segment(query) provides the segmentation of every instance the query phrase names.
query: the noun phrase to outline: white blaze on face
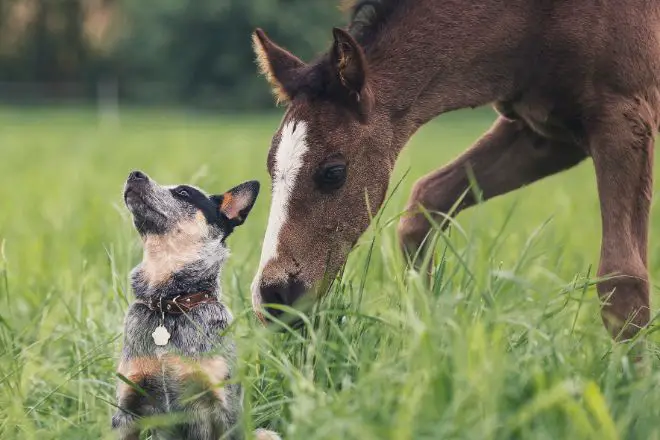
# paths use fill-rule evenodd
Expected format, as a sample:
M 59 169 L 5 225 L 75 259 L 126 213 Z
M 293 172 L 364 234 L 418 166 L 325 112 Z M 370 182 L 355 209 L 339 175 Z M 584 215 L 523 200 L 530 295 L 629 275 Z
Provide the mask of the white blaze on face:
M 273 167 L 272 186 L 272 198 L 268 222 L 263 244 L 259 269 L 252 284 L 253 301 L 256 306 L 260 301 L 259 288 L 261 276 L 265 266 L 277 256 L 279 236 L 283 225 L 287 219 L 291 193 L 294 187 L 300 170 L 302 166 L 302 159 L 308 148 L 306 140 L 307 126 L 305 122 L 299 122 L 292 121 L 285 124 L 281 131 L 281 139 L 276 151 Z

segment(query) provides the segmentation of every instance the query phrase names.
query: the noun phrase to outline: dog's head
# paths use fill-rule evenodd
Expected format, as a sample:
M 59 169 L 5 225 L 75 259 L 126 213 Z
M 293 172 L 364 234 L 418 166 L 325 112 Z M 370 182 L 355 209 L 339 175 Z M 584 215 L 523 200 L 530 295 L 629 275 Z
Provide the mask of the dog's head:
M 170 278 L 176 272 L 197 263 L 209 263 L 222 261 L 226 255 L 225 241 L 235 228 L 244 222 L 253 206 L 259 191 L 259 183 L 255 181 L 246 182 L 220 195 L 208 195 L 199 189 L 188 185 L 170 186 L 162 186 L 140 171 L 135 171 L 129 174 L 124 190 L 124 200 L 133 217 L 135 227 L 143 240 L 144 250 L 143 272 L 146 279 L 150 285 L 160 284 Z

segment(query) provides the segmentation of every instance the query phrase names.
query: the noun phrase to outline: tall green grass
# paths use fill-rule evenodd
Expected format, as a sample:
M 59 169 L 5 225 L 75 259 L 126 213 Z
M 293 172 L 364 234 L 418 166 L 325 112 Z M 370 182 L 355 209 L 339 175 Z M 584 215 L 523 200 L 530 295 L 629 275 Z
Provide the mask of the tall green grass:
M 377 221 L 351 254 L 342 279 L 306 319 L 302 330 L 273 332 L 260 326 L 251 315 L 248 287 L 258 259 L 269 203 L 265 158 L 270 139 L 279 122 L 279 116 L 227 117 L 178 113 L 124 112 L 118 120 L 99 118 L 93 110 L 26 110 L 0 109 L 0 439 L 111 439 L 109 420 L 114 410 L 115 367 L 120 346 L 123 315 L 132 297 L 127 281 L 129 271 L 140 259 L 138 241 L 121 200 L 121 186 L 130 169 L 142 169 L 162 183 L 191 182 L 216 193 L 254 177 L 267 184 L 250 218 L 230 240 L 233 255 L 223 275 L 224 295 L 236 318 L 232 333 L 240 349 L 239 379 L 245 387 L 246 427 L 270 427 L 293 439 L 660 439 L 660 367 L 657 325 L 632 344 L 613 344 L 601 325 L 593 278 L 597 264 L 600 230 L 598 202 L 590 163 L 461 214 L 449 232 L 438 236 L 433 285 L 427 287 L 422 276 L 406 268 L 396 247 L 395 224 L 415 178 L 448 161 L 475 140 L 494 118 L 488 110 L 450 114 L 422 129 L 402 156 L 392 182 L 402 182 Z M 660 275 L 659 212 L 655 203 L 650 257 L 652 278 Z

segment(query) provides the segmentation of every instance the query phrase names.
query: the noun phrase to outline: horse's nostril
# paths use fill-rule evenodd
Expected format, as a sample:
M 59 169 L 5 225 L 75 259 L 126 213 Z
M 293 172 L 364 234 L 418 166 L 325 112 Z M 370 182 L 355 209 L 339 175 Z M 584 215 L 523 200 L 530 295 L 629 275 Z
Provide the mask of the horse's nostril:
M 284 311 L 278 308 L 269 307 L 269 304 L 276 305 L 292 306 L 297 306 L 297 301 L 305 294 L 306 290 L 304 284 L 300 281 L 296 279 L 291 279 L 286 283 L 281 283 L 266 285 L 260 288 L 261 302 L 264 306 L 265 311 L 273 317 L 279 317 L 285 313 Z
M 282 304 L 286 304 L 286 296 L 283 291 L 285 287 L 283 286 L 268 286 L 261 289 L 262 303 Z
M 268 306 L 268 304 L 283 305 L 289 305 L 287 300 L 286 287 L 285 285 L 271 285 L 261 288 L 261 294 L 262 302 L 265 306 L 265 310 L 274 317 L 281 315 L 284 312 L 280 309 L 272 308 Z

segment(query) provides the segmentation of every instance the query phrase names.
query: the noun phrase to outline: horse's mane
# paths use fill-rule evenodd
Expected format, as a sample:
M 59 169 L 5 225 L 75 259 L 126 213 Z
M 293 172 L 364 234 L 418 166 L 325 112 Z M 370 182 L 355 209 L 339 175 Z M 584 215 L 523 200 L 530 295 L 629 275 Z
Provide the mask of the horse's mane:
M 353 0 L 344 4 L 350 13 L 350 22 L 348 30 L 362 47 L 366 48 L 373 42 L 382 28 L 388 21 L 396 10 L 401 4 L 406 2 L 406 0 Z

